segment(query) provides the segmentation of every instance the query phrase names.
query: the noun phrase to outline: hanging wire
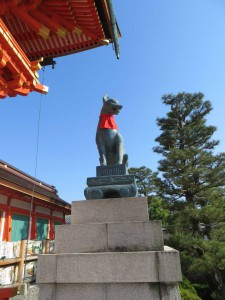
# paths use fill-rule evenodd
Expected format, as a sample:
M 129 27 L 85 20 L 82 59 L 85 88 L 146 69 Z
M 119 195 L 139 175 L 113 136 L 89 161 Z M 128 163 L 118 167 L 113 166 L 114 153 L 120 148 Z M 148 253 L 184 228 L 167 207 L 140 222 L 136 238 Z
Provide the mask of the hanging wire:
M 30 209 L 29 214 L 29 222 L 27 236 L 27 240 L 25 250 L 24 269 L 23 279 L 23 283 L 25 280 L 26 268 L 27 256 L 29 241 L 31 236 L 32 222 L 33 222 L 32 218 L 33 206 L 35 189 L 36 185 L 35 181 L 34 181 L 32 190 L 31 201 Z M 43 94 L 41 94 L 40 97 L 38 114 L 37 129 L 36 147 L 35 160 L 35 164 L 34 177 L 36 181 L 36 179 L 38 162 L 39 146 L 40 127 L 41 115 L 42 106 L 42 102 Z M 44 83 L 45 67 L 43 67 L 42 70 L 43 71 L 42 86 Z

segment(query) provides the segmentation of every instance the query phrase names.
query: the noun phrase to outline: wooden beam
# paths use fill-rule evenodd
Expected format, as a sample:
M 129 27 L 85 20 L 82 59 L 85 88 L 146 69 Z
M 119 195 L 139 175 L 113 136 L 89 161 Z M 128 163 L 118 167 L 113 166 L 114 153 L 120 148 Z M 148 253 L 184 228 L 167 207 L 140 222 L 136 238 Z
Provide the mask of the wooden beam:
M 61 37 L 65 37 L 67 33 L 67 30 L 63 27 L 55 20 L 50 18 L 43 13 L 37 9 L 35 10 L 30 11 L 30 15 L 35 18 L 35 19 L 43 24 L 52 31 L 54 32 Z
M 50 31 L 50 29 L 45 26 L 29 15 L 29 13 L 26 9 L 22 8 L 14 8 L 9 11 L 11 11 L 13 15 L 17 16 L 22 22 L 24 22 L 31 28 L 39 35 L 45 39 L 49 37 Z
M 49 198 L 45 196 L 35 192 L 33 194 L 33 191 L 19 186 L 13 183 L 7 181 L 1 178 L 0 179 L 0 185 L 2 185 L 9 188 L 23 193 L 27 195 L 36 197 L 36 198 L 49 202 L 53 203 L 51 202 L 53 201 Z

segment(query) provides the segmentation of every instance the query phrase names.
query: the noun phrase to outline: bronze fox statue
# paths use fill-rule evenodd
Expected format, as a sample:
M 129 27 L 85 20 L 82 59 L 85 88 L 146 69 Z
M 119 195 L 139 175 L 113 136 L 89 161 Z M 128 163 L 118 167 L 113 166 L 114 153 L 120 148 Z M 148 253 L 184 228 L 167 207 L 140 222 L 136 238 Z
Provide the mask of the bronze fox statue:
M 122 107 L 117 100 L 109 98 L 106 94 L 103 98 L 103 105 L 101 111 L 97 129 L 96 136 L 96 142 L 98 150 L 100 157 L 100 165 L 111 165 L 126 164 L 127 166 L 128 160 L 128 155 L 124 153 L 124 144 L 123 139 L 121 135 L 118 131 L 118 128 L 116 124 L 114 119 L 114 115 L 118 115 Z

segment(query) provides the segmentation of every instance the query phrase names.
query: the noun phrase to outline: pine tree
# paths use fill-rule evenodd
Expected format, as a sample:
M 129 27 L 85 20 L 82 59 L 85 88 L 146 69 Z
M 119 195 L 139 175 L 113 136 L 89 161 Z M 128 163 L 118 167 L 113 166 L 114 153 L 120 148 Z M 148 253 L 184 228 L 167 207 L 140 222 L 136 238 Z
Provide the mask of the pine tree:
M 142 166 L 138 168 L 133 167 L 129 168 L 129 174 L 133 174 L 135 176 L 136 182 L 138 188 L 138 192 L 140 196 L 144 196 L 148 197 L 149 196 L 154 192 L 156 188 L 155 183 L 156 178 L 157 180 L 157 172 L 154 172 L 150 169 L 144 166 Z
M 201 293 L 204 299 L 220 299 L 220 294 L 225 300 L 224 287 L 224 283 L 221 275 L 225 270 L 225 264 L 222 268 L 220 261 L 225 259 L 225 240 L 215 238 L 224 234 L 225 215 L 224 211 L 225 161 L 225 153 L 215 154 L 215 147 L 220 143 L 212 138 L 213 134 L 217 129 L 213 126 L 207 125 L 206 121 L 206 117 L 212 109 L 211 102 L 203 100 L 204 95 L 200 93 L 191 94 L 187 93 L 180 93 L 176 95 L 165 95 L 162 99 L 164 104 L 171 108 L 166 117 L 157 119 L 157 123 L 162 133 L 155 140 L 160 144 L 153 150 L 164 157 L 159 161 L 159 167 L 162 177 L 158 182 L 161 195 L 164 199 L 170 211 L 170 216 L 168 229 L 171 234 L 170 242 L 172 246 L 177 247 L 180 251 L 183 268 L 183 272 L 191 281 L 200 283 L 199 288 L 205 287 Z M 214 259 L 209 259 L 213 249 L 218 252 L 214 254 Z
M 148 200 L 149 216 L 151 220 L 161 220 L 164 226 L 165 225 L 167 224 L 167 218 L 169 214 L 168 210 L 163 200 L 159 195 L 158 197 L 158 187 L 157 183 L 159 179 L 158 178 L 158 174 L 157 172 L 153 172 L 151 169 L 144 166 L 142 166 L 138 168 L 133 167 L 129 169 L 129 174 L 133 174 L 135 176 L 136 182 L 138 188 L 138 192 L 139 196 L 143 196 L 147 197 Z

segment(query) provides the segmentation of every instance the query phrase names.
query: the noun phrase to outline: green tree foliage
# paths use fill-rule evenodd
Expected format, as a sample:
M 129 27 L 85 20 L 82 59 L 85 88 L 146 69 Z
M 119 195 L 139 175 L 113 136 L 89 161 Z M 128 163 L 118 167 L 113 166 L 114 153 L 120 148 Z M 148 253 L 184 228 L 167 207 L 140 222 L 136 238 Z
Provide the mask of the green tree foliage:
M 136 168 L 133 167 L 129 169 L 129 174 L 133 174 L 135 176 L 138 189 L 139 196 L 146 196 L 148 200 L 149 211 L 149 215 L 151 220 L 161 220 L 164 226 L 165 225 L 167 224 L 167 217 L 169 216 L 169 212 L 164 201 L 161 197 L 157 196 L 158 192 L 157 181 L 158 183 L 158 173 L 154 172 L 150 169 L 144 166 L 140 166 L 142 167 Z
M 129 173 L 129 174 L 133 174 L 135 177 L 139 195 L 148 197 L 153 194 L 156 190 L 156 187 L 155 182 L 157 179 L 157 172 L 154 172 L 150 169 L 144 166 L 142 166 L 138 168 L 133 167 L 128 169 Z
M 215 148 L 219 143 L 211 137 L 217 128 L 206 124 L 206 117 L 212 109 L 210 101 L 204 101 L 202 93 L 191 94 L 187 93 L 180 93 L 176 95 L 165 95 L 162 99 L 164 104 L 171 109 L 164 118 L 158 118 L 157 123 L 162 133 L 155 140 L 160 144 L 153 150 L 162 155 L 158 168 L 161 173 L 161 178 L 157 182 L 159 190 L 158 195 L 163 198 L 169 210 L 168 227 L 170 234 L 170 245 L 180 250 L 183 274 L 195 284 L 199 293 L 204 300 L 211 299 L 225 299 L 224 277 L 225 267 L 225 199 L 224 195 L 225 177 L 225 153 L 214 154 Z
M 183 282 L 179 284 L 180 291 L 181 297 L 182 300 L 201 300 L 200 296 L 199 298 L 196 291 L 192 284 L 187 280 L 189 279 L 183 278 Z

